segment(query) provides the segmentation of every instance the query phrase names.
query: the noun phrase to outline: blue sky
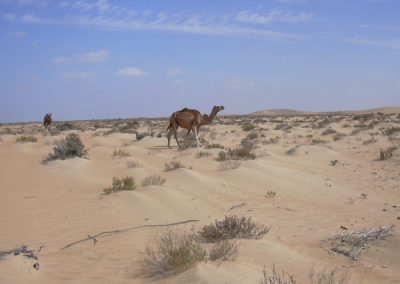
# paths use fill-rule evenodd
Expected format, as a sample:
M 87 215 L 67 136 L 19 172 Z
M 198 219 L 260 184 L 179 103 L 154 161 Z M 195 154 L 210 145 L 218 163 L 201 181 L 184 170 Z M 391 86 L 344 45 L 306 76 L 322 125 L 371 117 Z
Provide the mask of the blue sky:
M 383 106 L 400 105 L 400 0 L 267 0 L 263 1 L 155 0 L 118 1 L 114 0 L 52 0 L 0 0 L 0 122 L 27 121 L 39 121 L 46 112 L 52 112 L 56 120 L 153 116 L 167 116 L 174 111 L 186 106 L 195 108 L 208 113 L 214 105 L 224 105 L 227 113 L 246 113 L 269 108 L 290 108 L 314 111 L 328 111 L 369 108 Z

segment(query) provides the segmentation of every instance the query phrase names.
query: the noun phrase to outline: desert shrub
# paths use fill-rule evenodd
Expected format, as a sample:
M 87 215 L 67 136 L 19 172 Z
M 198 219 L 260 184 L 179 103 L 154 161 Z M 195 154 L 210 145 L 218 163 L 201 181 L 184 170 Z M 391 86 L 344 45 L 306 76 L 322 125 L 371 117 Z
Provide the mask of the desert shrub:
M 245 131 L 249 131 L 254 129 L 257 127 L 253 124 L 251 123 L 247 123 L 243 125 L 242 126 L 242 130 Z
M 308 282 L 306 283 L 313 284 L 341 284 L 345 283 L 346 277 L 345 273 L 340 273 L 336 267 L 330 270 L 315 271 L 312 265 L 308 274 Z M 287 274 L 283 271 L 277 272 L 274 265 L 270 274 L 264 267 L 263 273 L 263 277 L 260 284 L 295 284 L 300 283 L 295 279 L 293 275 Z
M 221 240 L 239 238 L 245 239 L 252 238 L 260 238 L 269 231 L 269 227 L 253 222 L 251 218 L 241 217 L 234 215 L 232 216 L 225 216 L 225 219 L 220 221 L 215 220 L 213 224 L 203 226 L 203 228 L 198 232 L 202 239 L 208 242 L 215 242 Z
M 128 177 L 128 176 L 123 178 L 113 177 L 112 186 L 104 189 L 103 191 L 105 194 L 109 194 L 114 192 L 131 190 L 135 190 L 136 188 L 136 182 L 134 178 L 132 177 Z
M 56 124 L 55 123 L 55 128 L 60 131 L 77 130 L 83 130 L 82 127 L 80 127 L 71 122 L 60 122 Z
M 293 128 L 286 122 L 282 122 L 284 123 L 281 123 L 277 125 L 276 125 L 274 129 L 276 130 L 280 130 L 285 131 L 291 129 L 289 128 Z
M 209 260 L 214 261 L 223 261 L 234 260 L 236 257 L 238 252 L 239 246 L 237 241 L 233 240 L 222 240 L 222 241 L 215 243 L 211 249 L 210 248 L 209 256 Z
M 393 157 L 393 153 L 396 149 L 397 151 L 397 147 L 391 146 L 389 147 L 384 149 L 380 149 L 380 153 L 379 160 L 386 160 L 392 157 Z
M 196 153 L 196 158 L 206 157 L 211 156 L 211 153 L 206 151 L 200 151 Z
M 227 153 L 224 151 L 219 151 L 218 153 L 218 157 L 215 159 L 218 161 L 224 161 L 228 159 Z
M 311 144 L 315 145 L 316 144 L 323 144 L 328 142 L 319 138 L 314 138 L 312 139 L 311 140 Z
M 53 153 L 50 153 L 46 159 L 43 161 L 45 162 L 54 160 L 59 159 L 64 160 L 70 158 L 77 157 L 81 157 L 85 158 L 88 150 L 85 149 L 85 147 L 80 138 L 77 134 L 71 133 L 70 133 L 63 139 L 59 141 L 53 149 Z
M 386 129 L 382 130 L 382 134 L 386 136 L 390 136 L 398 132 L 400 132 L 400 127 L 393 127 Z
M 166 181 L 166 179 L 161 177 L 162 176 L 158 175 L 154 174 L 156 175 L 147 176 L 143 181 L 142 179 L 141 185 L 144 187 L 151 185 L 161 185 L 165 183 Z
M 161 235 L 155 242 L 154 246 L 147 246 L 140 261 L 140 274 L 146 277 L 153 277 L 157 276 L 159 277 L 182 272 L 194 266 L 196 263 L 204 260 L 206 256 L 206 251 L 202 248 L 200 243 L 197 239 L 195 234 L 182 232 L 175 229 L 168 229 L 161 234 Z
M 275 144 L 279 143 L 279 140 L 282 139 L 278 136 L 271 138 L 267 140 L 265 140 L 261 143 L 267 145 L 271 144 Z
M 181 168 L 185 168 L 185 166 L 182 162 L 175 160 L 170 161 L 172 162 L 166 162 L 165 165 L 165 171 L 170 171 L 175 170 Z
M 341 127 L 343 128 L 347 128 L 351 127 L 351 125 L 347 123 L 346 123 Z
M 335 133 L 337 134 L 333 135 L 333 140 L 336 141 L 340 140 L 347 135 L 343 133 Z
M 363 141 L 363 145 L 367 145 L 372 144 L 377 142 L 377 140 L 373 137 L 370 138 L 370 139 Z
M 142 167 L 142 164 L 141 163 L 131 159 L 127 161 L 126 164 L 128 168 L 133 168 Z
M 338 132 L 337 131 L 331 128 L 328 128 L 322 132 L 321 135 L 325 136 L 330 134 L 334 134 Z
M 237 160 L 233 160 L 229 159 L 228 160 L 224 160 L 219 162 L 218 167 L 219 170 L 226 170 L 235 169 L 239 167 L 241 163 Z
M 127 152 L 121 149 L 117 150 L 114 150 L 112 154 L 112 157 L 114 158 L 118 158 L 127 157 L 131 155 Z
M 147 136 L 151 136 L 151 134 L 147 132 L 142 132 L 144 133 L 136 133 L 136 138 L 138 141 L 142 139 Z
M 276 192 L 274 191 L 267 191 L 266 195 L 264 196 L 267 198 L 274 198 L 276 196 Z
M 253 132 L 249 133 L 246 137 L 248 140 L 252 140 L 258 138 L 259 136 L 257 133 Z
M 255 159 L 256 157 L 256 155 L 255 154 L 251 152 L 251 150 L 243 148 L 238 148 L 234 149 L 228 149 L 228 153 L 227 154 L 230 159 L 235 160 L 244 160 Z
M 205 149 L 213 149 L 211 148 L 224 149 L 225 147 L 223 145 L 215 143 L 211 144 L 207 145 L 206 144 Z
M 19 136 L 16 140 L 17 143 L 22 143 L 33 142 L 37 142 L 38 140 L 38 139 L 32 136 Z

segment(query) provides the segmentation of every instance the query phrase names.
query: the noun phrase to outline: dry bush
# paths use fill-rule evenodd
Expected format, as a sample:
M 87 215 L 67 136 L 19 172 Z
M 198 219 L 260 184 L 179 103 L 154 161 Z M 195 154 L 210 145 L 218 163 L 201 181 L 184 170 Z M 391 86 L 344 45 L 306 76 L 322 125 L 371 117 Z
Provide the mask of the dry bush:
M 228 170 L 235 169 L 239 167 L 241 163 L 240 161 L 236 160 L 227 159 L 227 160 L 220 161 L 218 165 L 218 169 L 221 170 Z
M 22 143 L 33 142 L 37 142 L 38 140 L 38 139 L 32 136 L 19 136 L 16 140 L 17 143 Z
M 212 224 L 205 226 L 198 232 L 202 239 L 208 242 L 214 242 L 227 239 L 241 238 L 245 239 L 252 238 L 259 238 L 268 232 L 270 228 L 252 221 L 251 217 L 248 218 L 244 217 L 239 217 L 235 215 L 231 216 L 225 216 L 225 219 L 220 221 L 214 220 L 216 221 Z
M 400 132 L 400 127 L 393 127 L 386 129 L 382 130 L 382 134 L 386 136 L 390 136 L 398 132 Z
M 222 241 L 215 243 L 211 249 L 210 248 L 209 256 L 209 260 L 214 261 L 224 261 L 235 260 L 238 252 L 239 246 L 238 242 L 235 240 L 222 240 Z
M 123 178 L 113 177 L 113 179 L 112 186 L 103 190 L 104 194 L 109 194 L 115 192 L 122 191 L 135 190 L 136 188 L 136 182 L 134 178 L 132 177 L 128 177 L 128 176 Z
M 196 158 L 206 157 L 211 156 L 211 153 L 207 151 L 198 151 L 196 154 Z
M 271 144 L 275 144 L 279 143 L 280 139 L 282 138 L 278 136 L 275 137 L 271 138 L 267 140 L 262 141 L 262 144 L 267 145 Z
M 182 162 L 175 160 L 170 161 L 172 162 L 166 162 L 165 165 L 165 171 L 170 171 L 175 170 L 181 168 L 186 168 L 184 164 Z
M 286 122 L 282 122 L 284 123 L 281 123 L 274 127 L 276 128 L 273 129 L 278 130 L 286 131 L 289 130 L 291 128 L 293 128 Z
M 327 271 L 326 270 L 318 271 L 316 272 L 312 265 L 308 274 L 308 282 L 306 283 L 313 284 L 341 284 L 346 283 L 346 277 L 345 273 L 342 273 L 338 271 L 337 267 Z M 270 274 L 264 267 L 262 281 L 261 279 L 260 284 L 295 284 L 300 283 L 295 279 L 293 275 L 287 274 L 283 271 L 277 272 L 274 265 Z
M 206 251 L 202 248 L 200 243 L 197 239 L 195 234 L 182 232 L 177 229 L 170 229 L 165 230 L 152 246 L 147 246 L 143 255 L 140 261 L 140 275 L 147 277 L 161 277 L 182 272 L 194 266 L 196 263 L 204 260 L 206 256 Z
M 225 147 L 223 145 L 215 143 L 211 144 L 207 145 L 206 144 L 205 149 L 211 149 L 215 148 L 220 149 L 224 149 Z
M 133 168 L 142 167 L 142 164 L 141 163 L 131 159 L 127 161 L 126 164 L 128 168 Z
M 50 153 L 44 162 L 46 162 L 58 159 L 64 160 L 69 158 L 78 157 L 86 158 L 87 152 L 83 143 L 78 135 L 73 133 L 70 133 L 63 139 L 57 142 L 56 146 L 53 149 L 53 153 Z
M 334 134 L 338 132 L 337 131 L 331 128 L 328 128 L 322 132 L 321 135 L 325 136 L 330 134 Z
M 267 191 L 266 195 L 264 196 L 267 198 L 274 198 L 276 196 L 276 192 L 274 191 Z
M 255 154 L 251 152 L 251 150 L 243 148 L 238 148 L 234 149 L 228 149 L 228 150 L 227 154 L 230 159 L 235 160 L 244 160 L 255 159 L 256 157 L 256 155 Z
M 377 140 L 373 137 L 370 138 L 370 139 L 363 141 L 363 145 L 367 145 L 372 144 L 377 142 Z
M 129 153 L 121 149 L 117 150 L 114 150 L 112 154 L 112 157 L 115 158 L 129 157 L 130 155 Z
M 257 127 L 253 124 L 251 123 L 247 123 L 243 125 L 242 126 L 242 130 L 245 131 L 249 131 L 254 129 Z
M 372 228 L 368 230 L 352 231 L 346 231 L 340 234 L 328 239 L 328 241 L 331 241 L 332 251 L 339 253 L 351 258 L 354 261 L 358 259 L 362 251 L 367 248 L 371 244 L 379 240 L 383 240 L 388 236 L 392 235 L 394 230 L 394 226 L 393 225 L 389 227 L 378 227 Z
M 384 149 L 380 149 L 379 161 L 380 160 L 385 160 L 389 159 L 393 157 L 393 152 L 398 149 L 396 148 L 398 147 L 392 146 L 389 147 Z
M 59 131 L 77 130 L 84 130 L 84 129 L 76 124 L 66 121 L 68 122 L 60 122 L 55 124 L 55 128 Z
M 162 176 L 158 175 L 154 174 L 156 175 L 147 176 L 143 181 L 142 179 L 141 185 L 144 187 L 151 185 L 161 185 L 165 183 L 166 181 L 166 179 L 161 177 Z
M 338 141 L 342 139 L 344 137 L 346 137 L 346 134 L 342 133 L 335 133 L 337 134 L 333 135 L 333 139 L 334 141 Z
M 312 139 L 311 140 L 311 144 L 315 145 L 318 144 L 323 144 L 328 142 L 319 138 L 314 138 Z
M 142 139 L 147 136 L 152 136 L 154 135 L 150 135 L 153 133 L 144 132 L 142 133 L 136 133 L 136 138 L 138 141 Z

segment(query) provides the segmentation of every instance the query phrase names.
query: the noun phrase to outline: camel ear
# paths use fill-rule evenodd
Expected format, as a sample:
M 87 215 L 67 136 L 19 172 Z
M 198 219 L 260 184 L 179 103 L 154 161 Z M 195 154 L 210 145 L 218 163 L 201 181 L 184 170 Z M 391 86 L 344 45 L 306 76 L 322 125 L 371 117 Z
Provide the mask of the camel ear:
M 224 110 L 224 106 L 220 106 L 218 107 L 222 110 Z

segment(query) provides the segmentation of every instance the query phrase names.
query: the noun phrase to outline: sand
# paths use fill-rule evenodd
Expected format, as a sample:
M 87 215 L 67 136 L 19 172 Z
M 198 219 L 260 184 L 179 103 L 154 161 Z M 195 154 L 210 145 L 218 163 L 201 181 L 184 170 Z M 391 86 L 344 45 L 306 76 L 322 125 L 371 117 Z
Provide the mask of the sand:
M 227 147 L 238 147 L 248 133 L 256 133 L 256 159 L 241 161 L 239 168 L 222 170 L 216 158 L 220 149 L 199 149 L 212 155 L 199 158 L 195 155 L 200 151 L 195 147 L 178 151 L 174 140 L 172 149 L 166 148 L 167 140 L 165 136 L 166 120 L 140 120 L 137 131 L 160 133 L 162 137 L 148 136 L 138 141 L 133 133 L 104 133 L 127 121 L 75 122 L 82 130 L 65 130 L 53 136 L 44 134 L 39 124 L 0 125 L 0 229 L 0 252 L 24 245 L 34 249 L 41 267 L 37 270 L 33 268 L 34 260 L 18 255 L 9 255 L 0 260 L 0 283 L 149 283 L 260 283 L 264 267 L 270 270 L 272 266 L 291 274 L 302 283 L 307 283 L 307 274 L 312 264 L 318 269 L 331 269 L 337 267 L 348 275 L 347 283 L 400 283 L 400 157 L 398 149 L 390 159 L 379 161 L 379 149 L 399 145 L 399 132 L 393 134 L 391 140 L 379 130 L 399 126 L 400 117 L 396 114 L 386 114 L 384 119 L 369 117 L 364 123 L 353 119 L 353 115 L 344 114 L 330 117 L 329 123 L 319 128 L 310 127 L 327 118 L 323 115 L 257 118 L 246 117 L 222 118 L 200 131 L 200 136 L 210 143 L 217 143 Z M 260 239 L 241 240 L 237 260 L 218 263 L 209 261 L 200 263 L 182 273 L 158 279 L 149 279 L 138 276 L 139 260 L 146 245 L 151 245 L 161 232 L 158 228 L 145 228 L 99 238 L 94 246 L 92 239 L 61 250 L 65 245 L 100 232 L 144 225 L 164 224 L 194 219 L 201 221 L 181 226 L 181 230 L 197 230 L 226 215 L 250 216 L 255 221 L 271 227 L 270 231 Z M 343 232 L 341 226 L 353 230 L 395 225 L 393 235 L 368 247 L 357 261 L 331 251 L 327 239 Z M 88 150 L 88 159 L 77 158 L 41 163 L 58 141 L 69 133 L 77 133 Z M 133 176 L 139 185 L 136 190 L 103 195 L 103 189 L 110 186 L 113 177 Z M 163 185 L 143 187 L 139 184 L 146 176 L 160 174 L 166 181 Z M 165 171 L 165 163 L 174 159 L 182 162 L 186 167 L 171 171 Z M 355 125 L 368 124 L 373 120 L 377 120 L 373 127 L 351 135 Z M 22 135 L 36 136 L 38 142 L 16 143 L 16 138 Z M 335 134 L 320 135 L 329 127 L 345 135 L 336 141 Z M 112 157 L 113 150 L 125 150 L 131 157 Z M 286 131 L 274 129 L 283 121 L 293 127 Z M 243 131 L 241 126 L 247 122 L 258 126 L 250 131 Z M 138 162 L 138 167 L 127 167 L 128 160 Z M 268 191 L 275 192 L 275 197 L 268 197 Z M 94 122 L 102 126 L 93 127 Z

